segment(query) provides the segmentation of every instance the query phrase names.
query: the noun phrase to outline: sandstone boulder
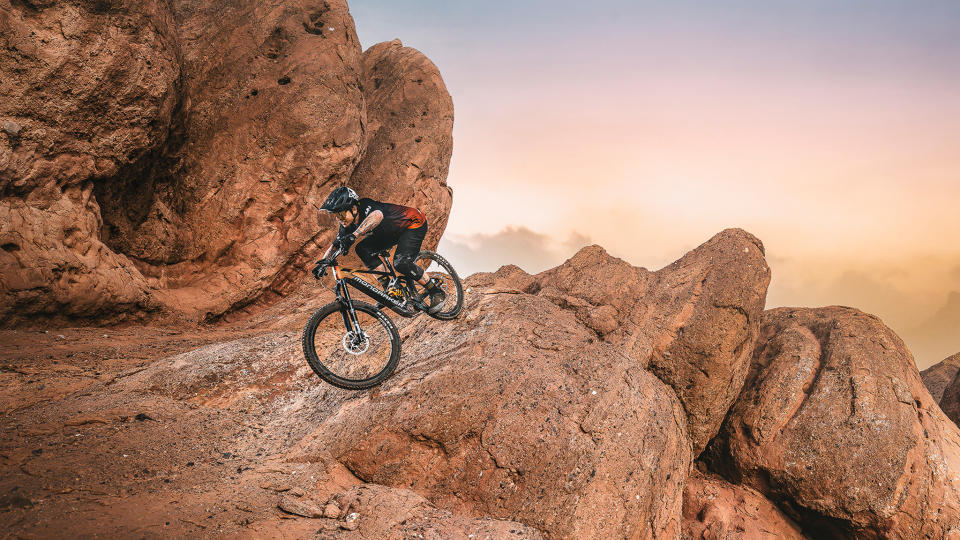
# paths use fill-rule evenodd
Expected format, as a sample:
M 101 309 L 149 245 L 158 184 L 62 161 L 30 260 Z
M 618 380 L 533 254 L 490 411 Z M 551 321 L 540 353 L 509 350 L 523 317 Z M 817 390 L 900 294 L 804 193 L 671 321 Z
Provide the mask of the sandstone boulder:
M 269 4 L 254 1 L 92 2 L 0 2 L 0 64 L 4 99 L 0 106 L 0 324 L 36 321 L 38 316 L 110 320 L 131 313 L 166 310 L 196 318 L 214 318 L 262 299 L 290 293 L 337 230 L 332 219 L 316 209 L 332 188 L 350 181 L 362 155 L 366 157 L 354 178 L 369 195 L 423 208 L 431 219 L 428 245 L 434 245 L 445 227 L 452 197 L 445 181 L 451 152 L 452 102 L 435 67 L 419 53 L 395 43 L 374 47 L 363 57 L 345 0 L 290 0 Z
M 167 2 L 135 1 L 12 2 L 0 1 L 0 68 L 3 99 L 0 103 L 0 190 L 5 198 L 27 199 L 31 206 L 42 208 L 60 198 L 60 189 L 98 179 L 137 173 L 142 167 L 141 158 L 160 147 L 165 141 L 179 97 L 177 87 L 180 77 L 175 35 Z
M 434 249 L 445 227 L 452 202 L 452 190 L 445 184 L 452 152 L 453 103 L 437 67 L 419 51 L 402 45 L 399 40 L 376 44 L 363 53 L 363 96 L 366 104 L 367 134 L 365 152 L 351 175 L 350 183 L 362 196 L 417 207 L 426 214 L 428 221 L 428 234 L 424 243 L 426 248 Z
M 518 521 L 554 537 L 589 538 L 650 537 L 675 538 L 679 533 L 682 489 L 691 458 L 684 411 L 670 388 L 644 370 L 612 344 L 602 342 L 570 312 L 537 295 L 487 290 L 471 282 L 464 314 L 453 322 L 417 321 L 403 328 L 404 356 L 396 374 L 375 391 L 340 408 L 297 446 L 289 459 L 308 462 L 328 451 L 363 481 L 414 490 L 438 506 L 460 514 Z
M 960 432 L 941 412 L 923 385 L 912 358 L 901 340 L 875 317 L 850 308 L 832 307 L 815 309 L 780 308 L 766 312 L 747 383 L 709 451 L 713 467 L 735 481 L 757 489 L 776 502 L 816 537 L 854 537 L 945 538 L 960 531 Z
M 584 248 L 568 262 L 537 277 L 527 288 L 575 312 L 578 318 L 604 339 L 622 346 L 633 355 L 639 366 L 647 368 L 674 389 L 684 406 L 695 454 L 699 454 L 719 428 L 728 409 L 738 395 L 746 374 L 770 279 L 770 271 L 765 261 L 762 242 L 741 229 L 730 229 L 722 232 L 669 266 L 653 273 L 609 256 L 598 246 Z
M 960 370 L 960 352 L 947 358 L 921 372 L 921 378 L 936 402 L 939 402 L 943 396 L 944 391 Z
M 691 540 L 711 540 L 715 539 L 744 540 L 764 539 L 775 540 L 799 540 L 807 538 L 801 532 L 800 527 L 761 494 L 751 488 L 731 484 L 719 476 L 694 470 L 688 478 L 684 490 L 683 519 L 683 538 Z
M 181 77 L 176 40 L 167 3 L 154 1 L 68 2 L 3 2 L 0 9 L 0 161 L 0 320 L 21 321 L 36 313 L 73 317 L 109 317 L 117 311 L 148 309 L 156 303 L 150 298 L 148 283 L 127 258 L 108 249 L 100 240 L 102 221 L 94 186 L 139 177 L 166 141 L 179 99 L 178 86 Z
M 200 315 L 220 313 L 251 302 L 270 287 L 285 292 L 289 278 L 302 276 L 305 252 L 316 253 L 315 237 L 322 231 L 316 207 L 333 187 L 347 180 L 363 147 L 364 104 L 359 86 L 361 50 L 346 3 L 342 0 L 318 2 L 292 0 L 273 4 L 244 0 L 211 3 L 183 0 L 172 3 L 179 34 L 183 75 L 183 121 L 165 170 L 157 172 L 149 196 L 141 197 L 142 209 L 133 216 L 128 205 L 139 185 L 118 185 L 103 203 L 107 243 L 138 260 L 140 269 L 160 291 L 163 302 Z M 295 274 L 282 272 L 288 265 L 299 265 Z

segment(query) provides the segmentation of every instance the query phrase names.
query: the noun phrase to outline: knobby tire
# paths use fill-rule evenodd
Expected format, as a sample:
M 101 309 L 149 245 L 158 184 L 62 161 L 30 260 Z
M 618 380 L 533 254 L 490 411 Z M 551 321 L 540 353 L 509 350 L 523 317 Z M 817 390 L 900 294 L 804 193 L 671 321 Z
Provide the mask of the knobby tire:
M 373 374 L 356 378 L 348 374 L 335 372 L 331 367 L 337 365 L 343 367 L 337 371 L 350 370 L 352 361 L 358 365 L 365 360 L 359 357 L 366 353 L 352 354 L 348 352 L 345 343 L 349 342 L 348 331 L 343 322 L 341 312 L 346 307 L 337 300 L 321 307 L 309 319 L 304 329 L 302 337 L 303 352 L 311 368 L 323 380 L 337 387 L 352 390 L 361 390 L 371 388 L 380 384 L 392 374 L 396 368 L 400 357 L 400 340 L 398 331 L 392 321 L 380 310 L 368 303 L 359 301 L 352 301 L 353 306 L 359 317 L 362 312 L 372 317 L 367 321 L 367 328 L 362 330 L 373 332 L 366 347 L 389 347 L 388 356 L 382 366 L 379 359 L 375 362 Z M 317 347 L 318 327 L 323 335 L 321 346 L 324 350 L 318 354 Z M 335 317 L 333 322 L 326 320 L 330 317 Z M 321 327 L 326 321 L 326 328 Z
M 430 316 L 439 320 L 451 320 L 456 318 L 460 313 L 463 307 L 464 301 L 463 285 L 457 273 L 449 261 L 433 251 L 424 250 L 419 253 L 416 261 L 417 265 L 424 269 L 433 276 L 438 273 L 442 279 L 444 291 L 448 296 L 443 305 L 444 309 L 436 313 L 425 312 Z M 435 263 L 444 272 L 440 273 L 435 269 L 429 270 L 430 263 Z

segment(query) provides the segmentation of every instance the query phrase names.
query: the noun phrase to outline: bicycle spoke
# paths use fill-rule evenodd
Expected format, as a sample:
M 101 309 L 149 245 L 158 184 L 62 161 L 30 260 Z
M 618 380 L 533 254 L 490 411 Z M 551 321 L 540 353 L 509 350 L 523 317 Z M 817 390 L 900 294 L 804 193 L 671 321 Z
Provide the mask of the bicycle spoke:
M 357 317 L 360 325 L 352 330 L 346 329 L 339 314 L 325 318 L 318 324 L 314 334 L 313 341 L 317 359 L 323 367 L 335 376 L 346 380 L 359 381 L 374 377 L 386 368 L 391 358 L 393 345 L 389 331 L 377 317 L 369 313 L 357 310 Z

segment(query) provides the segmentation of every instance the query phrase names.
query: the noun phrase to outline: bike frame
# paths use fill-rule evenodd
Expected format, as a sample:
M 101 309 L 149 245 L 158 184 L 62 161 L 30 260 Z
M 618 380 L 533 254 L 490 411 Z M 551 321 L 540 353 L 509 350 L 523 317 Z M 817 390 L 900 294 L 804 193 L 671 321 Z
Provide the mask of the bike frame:
M 383 305 L 392 307 L 402 315 L 410 309 L 403 302 L 385 293 L 377 286 L 355 276 L 344 277 L 341 272 L 360 273 L 402 279 L 407 289 L 406 293 L 416 309 L 423 311 L 425 306 L 416 297 L 416 292 L 411 290 L 410 278 L 406 276 L 398 276 L 387 258 L 380 254 L 379 258 L 385 265 L 388 271 L 380 271 L 361 269 L 341 268 L 338 263 L 331 266 L 336 283 L 334 289 L 337 300 L 347 309 L 340 309 L 346 327 L 352 331 L 360 326 L 347 285 L 350 285 Z M 411 312 L 409 316 L 416 312 Z

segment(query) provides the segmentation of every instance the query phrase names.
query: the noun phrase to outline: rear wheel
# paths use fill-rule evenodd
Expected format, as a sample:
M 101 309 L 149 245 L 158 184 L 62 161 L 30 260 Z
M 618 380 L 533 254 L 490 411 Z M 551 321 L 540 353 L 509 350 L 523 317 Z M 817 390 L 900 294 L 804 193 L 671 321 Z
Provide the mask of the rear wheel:
M 355 390 L 371 388 L 378 385 L 388 378 L 396 368 L 400 354 L 400 342 L 398 332 L 392 321 L 379 309 L 364 302 L 354 301 L 353 306 L 359 322 L 358 327 L 351 330 L 345 322 L 346 306 L 338 302 L 333 302 L 322 307 L 313 314 L 305 326 L 302 338 L 303 352 L 311 368 L 325 381 L 337 387 Z
M 464 299 L 463 287 L 460 278 L 452 266 L 446 259 L 435 252 L 425 250 L 420 252 L 415 262 L 419 267 L 425 270 L 429 277 L 437 279 L 446 296 L 441 308 L 437 313 L 426 312 L 429 316 L 442 320 L 450 320 L 456 318 L 462 310 Z M 425 294 L 424 288 L 417 283 L 417 293 Z

